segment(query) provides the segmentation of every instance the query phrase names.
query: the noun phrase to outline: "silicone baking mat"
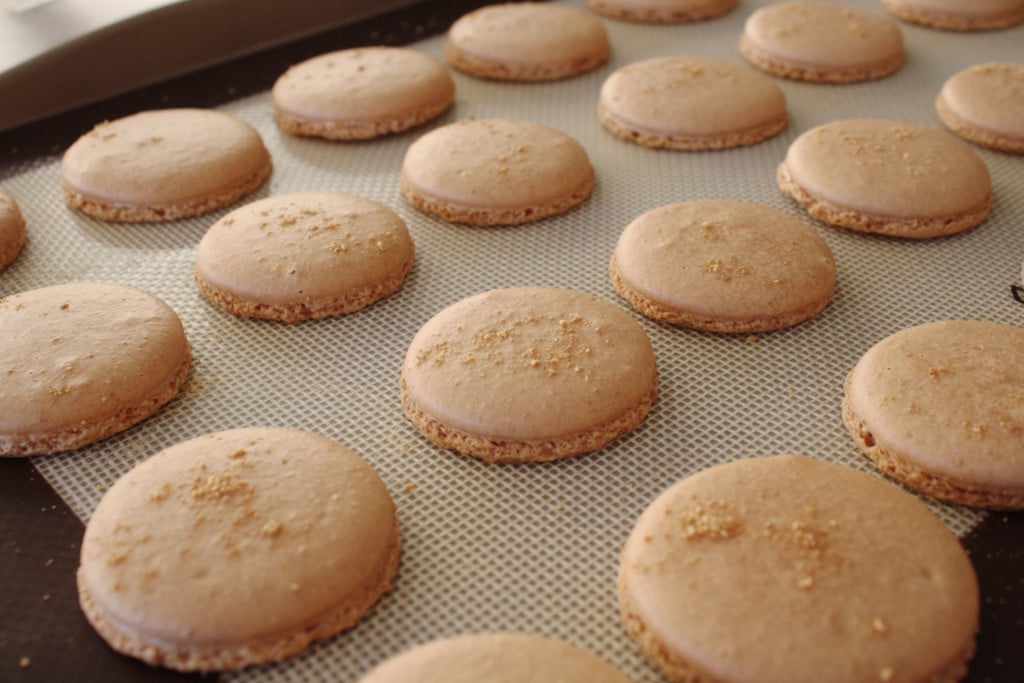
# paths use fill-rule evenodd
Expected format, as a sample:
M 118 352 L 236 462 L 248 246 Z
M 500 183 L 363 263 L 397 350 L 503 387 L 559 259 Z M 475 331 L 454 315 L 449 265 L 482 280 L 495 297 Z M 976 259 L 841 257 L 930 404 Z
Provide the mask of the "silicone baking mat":
M 574 79 L 538 84 L 487 82 L 456 73 L 457 101 L 452 111 L 426 128 L 370 142 L 342 144 L 290 137 L 277 128 L 266 91 L 220 105 L 258 128 L 275 160 L 272 178 L 253 198 L 304 190 L 334 190 L 361 195 L 387 204 L 406 220 L 417 247 L 417 264 L 399 292 L 359 313 L 294 325 L 239 319 L 204 301 L 192 280 L 194 245 L 223 212 L 168 224 L 108 225 L 67 209 L 59 187 L 61 144 L 43 156 L 4 165 L 0 181 L 17 198 L 28 221 L 29 243 L 16 262 L 0 274 L 0 295 L 74 281 L 109 281 L 137 285 L 164 299 L 180 314 L 193 347 L 196 367 L 182 395 L 152 418 L 120 435 L 72 453 L 32 459 L 33 464 L 80 518 L 86 521 L 104 491 L 134 464 L 183 439 L 218 430 L 253 425 L 289 426 L 326 434 L 358 451 L 380 473 L 398 505 L 404 544 L 397 584 L 358 626 L 283 663 L 221 676 L 228 681 L 352 681 L 387 656 L 434 638 L 475 631 L 524 630 L 560 638 L 597 652 L 641 682 L 662 680 L 623 632 L 614 600 L 618 553 L 637 516 L 657 494 L 681 478 L 722 461 L 785 452 L 800 453 L 871 471 L 840 423 L 843 378 L 862 353 L 877 340 L 913 324 L 946 318 L 974 318 L 1024 325 L 1024 306 L 1011 296 L 1024 259 L 1024 158 L 975 148 L 990 169 L 996 197 L 992 214 L 981 226 L 957 236 L 922 242 L 861 235 L 814 223 L 835 254 L 839 270 L 836 298 L 820 316 L 789 330 L 753 336 L 710 335 L 637 318 L 653 342 L 659 368 L 661 393 L 644 425 L 597 453 L 547 465 L 490 465 L 437 448 L 420 436 L 402 414 L 397 380 L 407 345 L 421 324 L 446 305 L 483 290 L 528 284 L 576 288 L 620 303 L 607 276 L 607 262 L 622 228 L 644 211 L 673 202 L 712 197 L 758 201 L 798 216 L 803 213 L 775 187 L 775 168 L 799 133 L 838 118 L 884 117 L 939 127 L 932 103 L 945 78 L 974 63 L 1024 60 L 1024 26 L 990 33 L 954 34 L 901 24 L 909 57 L 902 71 L 878 82 L 836 86 L 777 80 L 786 96 L 792 123 L 781 135 L 755 146 L 716 152 L 651 151 L 613 137 L 597 121 L 596 106 L 600 85 L 614 69 L 645 57 L 689 53 L 742 62 L 736 46 L 746 16 L 767 2 L 746 1 L 721 19 L 685 25 L 644 25 L 605 20 L 614 51 L 610 64 Z M 507 116 L 539 121 L 569 133 L 587 148 L 599 179 L 591 199 L 565 215 L 522 226 L 479 229 L 446 223 L 414 210 L 399 193 L 398 176 L 405 148 L 427 129 L 462 119 Z M 930 507 L 961 537 L 985 517 L 985 513 L 929 502 Z M 417 41 L 413 46 L 441 58 L 442 35 Z M 863 0 L 849 3 L 881 12 L 880 3 Z M 584 8 L 581 0 L 559 3 Z

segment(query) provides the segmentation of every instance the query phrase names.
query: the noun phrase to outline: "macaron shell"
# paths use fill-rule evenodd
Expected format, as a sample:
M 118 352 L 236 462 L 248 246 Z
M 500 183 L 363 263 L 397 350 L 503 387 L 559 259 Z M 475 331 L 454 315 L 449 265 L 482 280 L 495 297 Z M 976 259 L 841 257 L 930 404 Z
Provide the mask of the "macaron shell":
M 25 244 L 26 238 L 26 223 L 16 199 L 6 191 L 0 188 L 0 270 L 13 262 Z
M 882 0 L 882 3 L 891 14 L 903 20 L 945 30 L 958 31 L 991 30 L 1008 27 L 1024 21 L 1024 0 L 922 0 Z
M 875 476 L 832 463 L 800 456 L 786 455 L 736 461 L 699 472 L 670 487 L 643 512 L 622 550 L 618 595 L 628 630 L 666 671 L 670 680 L 775 683 L 818 682 L 824 674 L 830 682 L 960 680 L 972 651 L 979 610 L 978 584 L 971 563 L 955 536 L 917 498 Z
M 587 4 L 598 13 L 620 20 L 650 23 L 683 23 L 714 18 L 730 12 L 736 5 L 736 0 L 588 0 Z
M 936 101 L 937 112 L 947 127 L 968 140 L 992 148 L 1009 152 L 1024 153 L 1024 64 L 997 63 L 974 66 L 959 72 L 948 79 L 943 86 Z

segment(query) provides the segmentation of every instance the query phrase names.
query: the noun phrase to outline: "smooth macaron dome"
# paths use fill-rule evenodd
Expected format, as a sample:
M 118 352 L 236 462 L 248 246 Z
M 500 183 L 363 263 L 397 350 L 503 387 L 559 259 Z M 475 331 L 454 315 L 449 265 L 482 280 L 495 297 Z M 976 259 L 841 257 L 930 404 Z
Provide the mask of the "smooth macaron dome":
M 740 333 L 769 331 L 797 324 L 820 313 L 832 298 L 836 284 L 836 264 L 829 246 L 813 227 L 799 219 L 765 205 L 727 200 L 701 200 L 670 205 L 648 211 L 629 224 L 619 238 L 608 269 L 616 290 L 639 312 L 658 320 L 709 331 Z
M 669 56 L 643 60 L 618 68 L 604 83 L 600 93 L 598 113 L 603 125 L 618 137 L 649 147 L 689 150 L 719 149 L 757 143 L 778 133 L 786 127 L 788 120 L 785 96 L 771 79 L 746 66 L 712 58 L 688 56 Z
M 587 4 L 599 13 L 620 20 L 647 23 L 683 23 L 709 19 L 721 16 L 731 11 L 736 5 L 736 0 L 587 0 Z
M 643 510 L 621 553 L 618 596 L 627 631 L 671 681 L 712 681 L 716 683 L 863 683 L 869 681 L 954 681 L 964 677 L 979 621 L 979 589 L 972 563 L 957 539 L 921 500 L 876 476 L 833 463 L 793 454 L 738 460 L 698 472 L 670 487 Z
M 521 287 L 486 291 L 454 303 L 429 319 L 412 339 L 401 372 L 402 403 L 407 416 L 426 437 L 438 445 L 486 460 L 511 462 L 558 459 L 596 450 L 637 427 L 645 418 L 655 398 L 658 384 L 654 352 L 644 330 L 626 310 L 606 300 L 575 290 L 541 287 Z
M 444 64 L 426 53 L 408 48 L 377 46 L 336 51 L 316 56 L 293 66 L 278 78 L 271 91 L 271 98 L 279 125 L 290 133 L 336 140 L 367 139 L 412 128 L 438 116 L 453 104 L 456 85 Z
M 1024 0 L 909 0 L 881 0 L 884 7 L 892 14 L 900 19 L 929 27 L 952 31 L 971 31 L 999 29 L 1009 27 L 1024 21 Z
M 108 490 L 90 518 L 83 538 L 78 584 L 81 605 L 90 623 L 114 649 L 153 664 L 183 670 L 234 669 L 295 655 L 315 640 L 329 637 L 357 622 L 390 585 L 398 564 L 399 538 L 394 504 L 378 474 L 353 451 L 323 436 L 292 429 L 252 427 L 205 435 L 171 446 L 134 467 Z
M 1024 63 L 989 63 L 970 67 L 951 76 L 944 84 L 936 100 L 936 110 L 944 124 L 954 132 L 968 140 L 987 147 L 1007 152 L 1024 153 Z
M 851 119 L 829 122 L 801 134 L 790 146 L 777 174 L 779 187 L 819 220 L 857 231 L 912 238 L 927 238 L 960 232 L 981 223 L 989 214 L 992 202 L 991 178 L 984 162 L 966 143 L 945 132 L 901 121 L 878 119 Z
M 0 367 L 4 375 L 0 387 L 0 455 L 37 455 L 72 450 L 116 434 L 149 417 L 176 395 L 187 378 L 191 362 L 191 351 L 180 317 L 164 301 L 141 289 L 119 284 L 82 282 L 42 288 L 0 297 Z
M 752 64 L 773 74 L 793 79 L 820 82 L 852 82 L 881 78 L 898 70 L 906 59 L 902 34 L 898 26 L 886 16 L 844 3 L 796 0 L 768 5 L 753 12 L 746 21 L 739 45 L 740 51 Z
M 26 238 L 26 223 L 16 199 L 7 191 L 0 189 L 0 270 L 13 262 L 25 244 Z
M 397 291 L 413 265 L 415 249 L 406 224 L 395 212 L 378 202 L 352 195 L 333 192 L 297 192 L 265 198 L 240 207 L 214 223 L 196 247 L 195 280 L 205 297 L 237 315 L 293 322 L 354 312 Z
M 599 19 L 580 9 L 555 4 L 519 2 L 489 5 L 469 12 L 455 21 L 448 32 L 444 49 L 446 58 L 453 67 L 471 75 L 488 79 L 518 81 L 545 81 L 569 77 L 594 69 L 610 58 L 610 45 L 606 29 Z
M 1024 328 L 990 321 L 946 320 L 918 325 L 895 333 L 873 345 L 853 367 L 846 381 L 843 420 L 858 446 L 880 469 L 911 487 L 939 499 L 977 507 L 1020 509 L 1024 507 Z

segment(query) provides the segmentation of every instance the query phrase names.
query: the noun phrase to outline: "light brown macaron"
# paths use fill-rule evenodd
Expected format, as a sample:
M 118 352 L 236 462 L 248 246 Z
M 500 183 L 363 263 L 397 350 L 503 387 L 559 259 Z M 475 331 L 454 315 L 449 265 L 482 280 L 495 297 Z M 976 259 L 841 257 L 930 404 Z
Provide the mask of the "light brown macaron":
M 736 0 L 587 0 L 587 4 L 600 14 L 619 20 L 643 23 L 685 23 L 715 18 L 730 12 L 736 5 Z
M 964 677 L 979 623 L 979 589 L 972 563 L 956 538 L 919 499 L 876 476 L 833 463 L 793 454 L 739 460 L 707 469 L 683 479 L 658 496 L 640 516 L 622 551 L 617 595 L 627 631 L 670 680 L 680 683 L 828 683 L 953 682 Z
M 242 316 L 275 320 L 291 323 L 354 312 L 398 291 L 414 263 L 415 248 L 405 222 L 389 208 L 374 201 L 347 194 L 331 192 L 299 192 L 265 198 L 235 209 L 216 222 L 197 245 L 194 278 L 204 296 L 231 313 Z
M 0 270 L 12 263 L 21 251 L 26 241 L 26 223 L 16 199 L 7 191 L 0 189 Z
M 962 137 L 979 145 L 1006 152 L 1024 154 L 1024 63 L 990 63 L 967 68 L 955 74 L 946 81 L 937 97 L 935 105 L 938 115 L 946 126 Z
M 152 664 L 187 671 L 226 670 L 275 661 L 300 653 L 313 641 L 327 638 L 354 625 L 391 585 L 399 560 L 399 528 L 394 503 L 379 476 L 357 453 L 325 437 L 293 429 L 253 427 L 205 435 L 169 447 L 128 471 L 103 497 L 86 526 L 77 578 L 81 606 L 89 622 L 114 650 Z
M 514 462 L 555 460 L 594 451 L 635 428 L 644 420 L 656 397 L 658 385 L 655 357 L 646 333 L 627 311 L 609 301 L 575 290 L 539 287 L 523 287 L 488 291 L 456 302 L 435 315 L 414 335 L 401 370 L 402 403 L 406 416 L 432 443 L 488 461 Z
M 604 127 L 618 137 L 647 147 L 686 150 L 722 149 L 758 143 L 781 132 L 789 121 L 784 94 L 772 79 L 746 66 L 712 58 L 688 56 L 669 56 L 647 59 L 619 68 L 606 79 L 600 91 L 598 115 Z
M 403 131 L 422 124 L 440 115 L 453 104 L 456 86 L 446 66 L 426 53 L 408 48 L 380 46 L 342 50 L 316 56 L 293 66 L 277 79 L 270 94 L 277 121 L 283 130 L 296 135 L 318 137 L 333 140 L 363 140 Z
M 843 3 L 799 0 L 772 4 L 758 9 L 747 18 L 739 44 L 740 52 L 754 65 L 772 74 L 792 79 L 815 82 L 844 83 L 878 79 L 892 74 L 904 64 L 905 56 L 902 34 L 897 24 L 881 14 Z
M 358 683 L 537 683 L 545 681 L 561 683 L 630 683 L 631 679 L 599 657 L 583 649 L 552 638 L 520 633 L 480 633 L 437 640 L 413 648 L 392 657 L 365 674 Z
M 929 27 L 950 31 L 981 31 L 1007 28 L 1024 21 L 1024 0 L 881 0 L 884 7 L 893 15 L 902 20 Z
M 180 318 L 166 303 L 145 291 L 125 285 L 86 282 L 45 287 L 0 298 L 0 330 L 11 331 L 0 336 L 0 455 L 22 456 L 54 453 L 76 449 L 125 430 L 150 416 L 177 394 L 187 378 L 192 354 Z
M 836 266 L 830 247 L 812 226 L 779 210 L 760 204 L 726 200 L 701 200 L 670 205 L 651 210 L 630 223 L 620 235 L 609 265 L 610 277 L 618 293 L 640 313 L 660 321 L 713 332 L 740 333 L 766 332 L 795 325 L 819 314 L 831 301 L 836 285 Z
M 990 212 L 993 198 L 991 179 L 986 165 L 970 146 L 946 132 L 900 121 L 879 119 L 850 119 L 830 122 L 801 134 L 791 145 L 777 172 L 778 187 L 821 221 L 860 232 L 921 239 L 962 232 L 982 222 Z
M 910 487 L 938 499 L 964 505 L 1000 509 L 1023 509 L 1024 501 L 1024 328 L 988 321 L 944 320 L 906 328 L 873 345 L 861 358 L 847 376 L 842 413 L 844 423 L 863 454 L 870 458 L 881 470 Z
M 66 199 L 71 206 L 98 219 L 117 222 L 170 221 L 210 212 L 229 205 L 258 188 L 271 172 L 271 158 L 258 132 L 242 119 L 220 111 L 197 109 L 165 109 L 147 111 L 99 124 L 69 147 L 62 160 L 62 183 Z
M 567 211 L 588 198 L 595 183 L 595 174 L 586 150 L 574 139 L 563 132 L 540 123 L 504 118 L 500 119 L 469 119 L 435 129 L 422 136 L 408 148 L 403 161 L 400 179 L 402 192 L 416 208 L 449 221 L 477 226 L 514 225 L 535 221 Z
M 595 69 L 610 58 L 610 44 L 604 24 L 591 14 L 577 8 L 547 3 L 519 2 L 489 5 L 469 12 L 456 20 L 448 31 L 444 49 L 446 58 L 453 67 L 463 72 L 480 78 L 508 81 L 547 81 L 570 77 Z

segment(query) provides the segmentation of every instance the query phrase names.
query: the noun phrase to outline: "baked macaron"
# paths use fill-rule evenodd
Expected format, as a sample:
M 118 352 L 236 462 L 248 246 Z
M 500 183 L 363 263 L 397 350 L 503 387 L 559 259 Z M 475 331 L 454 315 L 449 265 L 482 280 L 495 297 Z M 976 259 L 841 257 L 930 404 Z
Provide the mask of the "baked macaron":
M 951 31 L 980 31 L 1006 28 L 1024 21 L 1024 0 L 882 0 L 882 4 L 888 11 L 899 19 L 933 28 Z
M 87 282 L 46 287 L 0 298 L 0 330 L 11 331 L 0 336 L 0 455 L 17 456 L 47 454 L 76 449 L 122 431 L 149 417 L 176 395 L 188 376 L 191 360 L 191 350 L 180 319 L 166 303 L 147 292 L 130 286 Z
M 997 150 L 1020 154 L 1024 153 L 1024 63 L 991 63 L 967 68 L 955 74 L 946 81 L 939 94 L 935 104 L 938 115 L 946 126 L 962 137 L 977 144 Z
M 760 204 L 726 200 L 701 200 L 670 205 L 651 210 L 630 223 L 620 236 L 608 267 L 616 291 L 639 312 L 656 320 L 712 332 L 749 333 L 775 330 L 795 325 L 819 314 L 831 300 L 836 287 L 836 266 L 830 247 L 812 226 L 779 210 Z
M 973 566 L 958 540 L 919 499 L 876 476 L 834 463 L 793 454 L 734 461 L 695 473 L 661 493 L 638 518 L 621 555 L 618 595 L 626 630 L 672 682 L 730 683 L 840 683 L 956 681 L 965 675 L 979 621 L 979 589 Z
M 225 215 L 212 226 L 196 247 L 195 280 L 204 296 L 226 310 L 239 316 L 271 319 L 290 323 L 354 312 L 399 290 L 414 261 L 414 245 L 404 221 L 388 207 L 362 197 L 332 192 L 302 192 L 274 196 L 252 202 Z
M 753 144 L 780 133 L 789 124 L 785 96 L 772 79 L 746 66 L 712 58 L 685 56 L 669 56 L 643 60 L 619 68 L 606 79 L 600 91 L 598 114 L 603 126 L 617 136 L 650 148 L 689 150 L 721 149 Z
M 117 222 L 170 221 L 210 212 L 229 205 L 258 188 L 271 172 L 271 158 L 258 132 L 246 122 L 227 113 L 201 109 L 165 109 L 146 111 L 97 125 L 68 148 L 62 160 L 62 183 L 66 199 L 71 206 L 98 219 Z
M 964 142 L 945 132 L 900 121 L 877 119 L 850 119 L 830 122 L 801 134 L 790 146 L 786 156 L 776 172 L 780 189 L 804 207 L 810 215 L 824 222 L 861 232 L 920 239 L 957 233 L 977 225 L 988 216 L 992 203 L 992 185 L 988 170 L 981 158 Z
M 444 48 L 446 59 L 456 69 L 479 78 L 508 81 L 547 81 L 571 77 L 591 70 L 606 62 L 610 56 L 610 45 L 605 27 L 599 19 L 581 9 L 548 3 L 519 2 L 490 5 L 472 11 L 455 20 L 448 32 Z
M 740 52 L 754 65 L 772 74 L 796 80 L 837 83 L 855 82 L 881 78 L 896 72 L 904 64 L 905 54 L 902 34 L 897 24 L 883 15 L 843 3 L 798 0 L 767 5 L 753 12 L 746 20 L 739 44 Z
M 520 633 L 483 633 L 446 638 L 415 647 L 386 660 L 363 676 L 358 683 L 513 683 L 535 683 L 542 681 L 565 683 L 630 683 L 630 679 L 610 664 L 592 653 L 556 639 Z
M 282 129 L 295 135 L 319 137 L 331 140 L 361 140 L 399 132 L 422 124 L 442 114 L 454 102 L 455 86 L 447 67 L 428 54 L 408 48 L 380 46 L 342 50 L 316 56 L 293 66 L 277 79 L 271 91 L 271 99 L 277 121 Z
M 842 412 L 844 423 L 863 454 L 870 458 L 882 471 L 910 487 L 935 498 L 959 504 L 985 508 L 1024 509 L 1024 328 L 988 321 L 944 320 L 903 329 L 872 346 L 855 365 L 846 379 Z
M 645 23 L 684 23 L 716 18 L 729 12 L 736 6 L 736 0 L 587 0 L 587 4 L 600 14 L 621 20 Z
M 585 149 L 569 135 L 540 123 L 505 118 L 501 119 L 469 119 L 435 129 L 422 136 L 408 148 L 403 161 L 400 179 L 402 192 L 414 207 L 448 221 L 478 226 L 523 224 L 565 212 L 584 201 L 590 194 L 595 183 L 595 173 Z
M 7 191 L 0 189 L 0 270 L 13 262 L 24 246 L 26 239 L 26 223 L 16 199 Z
M 405 414 L 428 439 L 438 445 L 488 461 L 513 462 L 555 460 L 596 450 L 637 427 L 645 418 L 657 394 L 658 382 L 654 353 L 646 333 L 627 311 L 608 301 L 582 292 L 557 288 L 523 287 L 488 291 L 456 302 L 433 316 L 414 336 L 401 369 L 401 395 Z
M 354 625 L 391 585 L 399 560 L 399 532 L 394 503 L 377 473 L 353 451 L 325 437 L 298 430 L 266 427 L 238 429 L 201 436 L 165 449 L 131 469 L 106 492 L 89 520 L 82 543 L 78 582 L 80 604 L 89 622 L 114 650 L 152 664 L 185 671 L 227 670 L 278 660 L 297 654 L 313 641 L 327 638 Z

